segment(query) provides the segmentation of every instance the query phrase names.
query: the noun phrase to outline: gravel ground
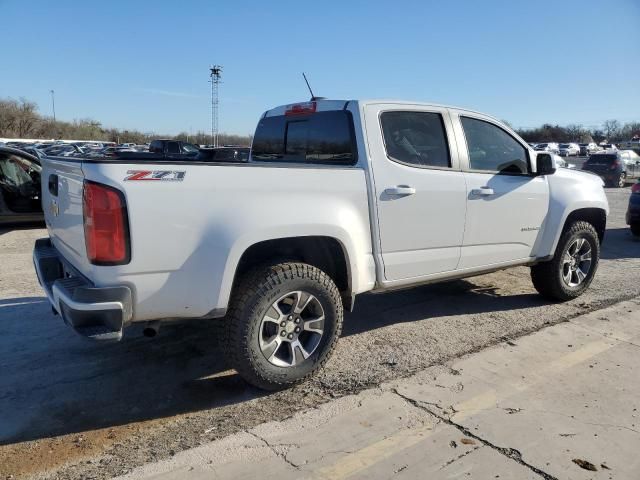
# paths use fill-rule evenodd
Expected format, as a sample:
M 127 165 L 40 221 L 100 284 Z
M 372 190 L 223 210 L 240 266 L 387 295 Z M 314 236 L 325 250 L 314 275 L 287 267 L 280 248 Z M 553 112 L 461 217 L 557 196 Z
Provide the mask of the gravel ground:
M 0 230 L 0 430 L 0 478 L 110 478 L 147 462 L 172 456 L 177 452 L 269 421 L 287 418 L 298 410 L 314 407 L 334 397 L 345 395 L 436 365 L 444 365 L 462 355 L 640 294 L 640 241 L 632 237 L 623 220 L 630 189 L 620 189 L 607 189 L 611 210 L 600 269 L 589 291 L 577 300 L 562 304 L 547 304 L 533 290 L 527 268 L 517 268 L 478 277 L 391 293 L 358 297 L 355 313 L 346 315 L 343 337 L 326 369 L 312 381 L 285 392 L 266 394 L 249 387 L 224 365 L 217 334 L 220 322 L 206 321 L 167 325 L 155 339 L 144 339 L 138 326 L 127 331 L 124 341 L 111 345 L 96 345 L 79 338 L 52 315 L 34 276 L 30 255 L 34 240 L 47 234 L 40 228 Z

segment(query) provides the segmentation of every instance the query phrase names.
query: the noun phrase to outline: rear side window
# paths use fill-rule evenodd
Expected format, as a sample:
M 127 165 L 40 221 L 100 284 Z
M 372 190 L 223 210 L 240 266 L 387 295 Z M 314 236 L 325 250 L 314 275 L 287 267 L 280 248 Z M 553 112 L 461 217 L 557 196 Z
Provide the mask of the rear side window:
M 485 121 L 468 117 L 460 117 L 467 143 L 468 149 L 470 169 L 475 170 L 497 172 L 509 174 L 528 174 L 528 156 L 525 148 L 509 134 L 497 126 Z
M 259 161 L 294 162 L 320 164 L 352 165 L 356 163 L 357 158 L 353 132 L 353 123 L 350 111 L 335 111 L 317 112 L 309 115 L 281 116 L 266 117 L 260 120 L 255 133 L 252 148 L 252 160 Z
M 415 166 L 426 167 L 451 167 L 450 155 L 442 116 L 436 113 L 409 111 L 392 111 L 382 113 L 380 118 L 387 156 L 400 162 Z

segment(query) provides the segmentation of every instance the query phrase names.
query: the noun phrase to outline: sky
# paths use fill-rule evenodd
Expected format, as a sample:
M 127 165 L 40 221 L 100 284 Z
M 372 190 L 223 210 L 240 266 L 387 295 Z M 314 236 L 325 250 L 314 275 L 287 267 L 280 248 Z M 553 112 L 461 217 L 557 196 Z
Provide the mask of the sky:
M 56 117 L 65 120 L 92 118 L 106 126 L 169 134 L 210 129 L 209 64 L 223 65 L 223 76 L 220 88 L 220 132 L 251 134 L 262 112 L 277 105 L 308 100 L 309 95 L 300 72 L 306 72 L 315 94 L 336 99 L 388 98 L 441 103 L 479 110 L 505 120 L 515 127 L 534 127 L 544 123 L 598 125 L 605 120 L 640 121 L 640 0 L 503 0 L 443 0 L 205 1 L 131 0 L 89 1 L 0 0 L 3 39 L 0 43 L 0 98 L 25 98 L 37 102 L 42 114 L 51 115 L 51 88 L 55 91 Z

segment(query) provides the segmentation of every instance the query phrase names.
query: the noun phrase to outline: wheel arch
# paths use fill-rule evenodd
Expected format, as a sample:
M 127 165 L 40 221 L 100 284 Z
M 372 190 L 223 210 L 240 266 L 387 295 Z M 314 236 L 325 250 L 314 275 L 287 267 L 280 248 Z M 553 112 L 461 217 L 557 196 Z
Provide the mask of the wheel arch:
M 268 239 L 253 243 L 244 248 L 232 273 L 231 286 L 225 300 L 226 305 L 231 292 L 237 285 L 240 278 L 251 269 L 258 265 L 273 264 L 288 261 L 298 261 L 315 266 L 331 277 L 340 292 L 345 309 L 352 310 L 355 296 L 353 283 L 354 279 L 352 260 L 349 255 L 349 251 L 343 242 L 334 236 L 315 235 L 311 236 L 294 236 Z
M 582 208 L 571 211 L 567 216 L 563 225 L 562 233 L 568 229 L 571 224 L 577 221 L 585 221 L 593 225 L 598 235 L 598 239 L 602 245 L 606 229 L 606 223 L 607 215 L 605 210 L 601 208 L 590 207 L 588 208 Z
M 576 221 L 585 221 L 593 225 L 597 232 L 600 243 L 603 242 L 606 229 L 607 210 L 604 205 L 595 204 L 583 204 L 566 210 L 562 216 L 550 216 L 547 220 L 545 226 L 545 231 L 541 240 L 542 243 L 537 256 L 539 260 L 546 260 L 553 256 L 559 241 L 562 235 L 570 225 Z

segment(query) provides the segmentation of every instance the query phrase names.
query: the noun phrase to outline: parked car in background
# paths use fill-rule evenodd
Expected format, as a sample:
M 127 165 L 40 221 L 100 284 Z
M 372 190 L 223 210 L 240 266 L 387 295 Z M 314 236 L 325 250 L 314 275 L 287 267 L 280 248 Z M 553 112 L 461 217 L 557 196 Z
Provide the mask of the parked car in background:
M 634 236 L 640 236 L 640 181 L 639 181 L 633 185 L 631 190 L 632 190 L 629 200 L 628 208 L 626 214 L 626 222 L 629 226 Z
M 573 143 L 561 143 L 563 144 L 559 144 L 559 148 L 558 153 L 561 156 L 577 156 L 580 152 L 580 148 L 577 144 Z
M 153 140 L 149 146 L 149 153 L 166 154 L 174 155 L 175 154 L 195 157 L 199 153 L 199 149 L 194 145 L 190 143 L 182 141 L 168 140 L 159 139 L 161 140 Z
M 39 158 L 22 150 L 9 147 L 0 147 L 0 224 L 30 222 L 40 222 L 44 220 L 41 201 L 41 174 L 42 168 Z
M 624 187 L 629 180 L 640 178 L 640 157 L 634 151 L 611 151 L 598 152 L 590 156 L 588 160 L 584 163 L 582 169 L 597 174 L 604 180 L 606 185 L 614 187 Z
M 34 156 L 40 159 L 46 155 L 43 150 L 33 146 L 29 146 L 27 147 L 23 147 L 19 149 Z
M 562 168 L 575 169 L 575 165 L 567 163 L 560 155 L 556 154 L 549 154 L 552 156 L 554 163 L 556 166 L 556 168 Z
M 59 144 L 46 148 L 43 152 L 48 156 L 73 156 L 73 155 L 86 153 L 86 150 L 84 148 L 74 144 L 70 144 Z
M 111 146 L 103 149 L 91 152 L 87 152 L 84 156 L 95 157 L 115 157 L 118 153 L 123 152 L 136 152 L 136 150 L 132 148 L 128 147 L 117 147 Z
M 600 147 L 602 150 L 618 150 L 618 149 L 617 145 L 609 143 L 602 143 L 601 142 Z
M 595 143 L 593 142 L 589 143 L 580 143 L 579 146 L 580 150 L 579 154 L 582 156 L 587 156 L 600 150 L 602 149 Z
M 619 146 L 619 148 L 627 150 L 634 150 L 635 152 L 640 154 L 640 140 L 636 138 L 632 138 L 631 140 L 625 142 L 621 142 Z
M 199 154 L 196 158 L 200 160 L 205 160 L 217 162 L 225 162 L 244 163 L 249 161 L 250 147 L 216 147 L 218 148 L 205 149 L 201 149 Z
M 557 143 L 553 142 L 549 143 L 538 143 L 534 149 L 536 151 L 540 151 L 544 152 L 555 153 L 557 154 L 559 151 L 559 147 Z

